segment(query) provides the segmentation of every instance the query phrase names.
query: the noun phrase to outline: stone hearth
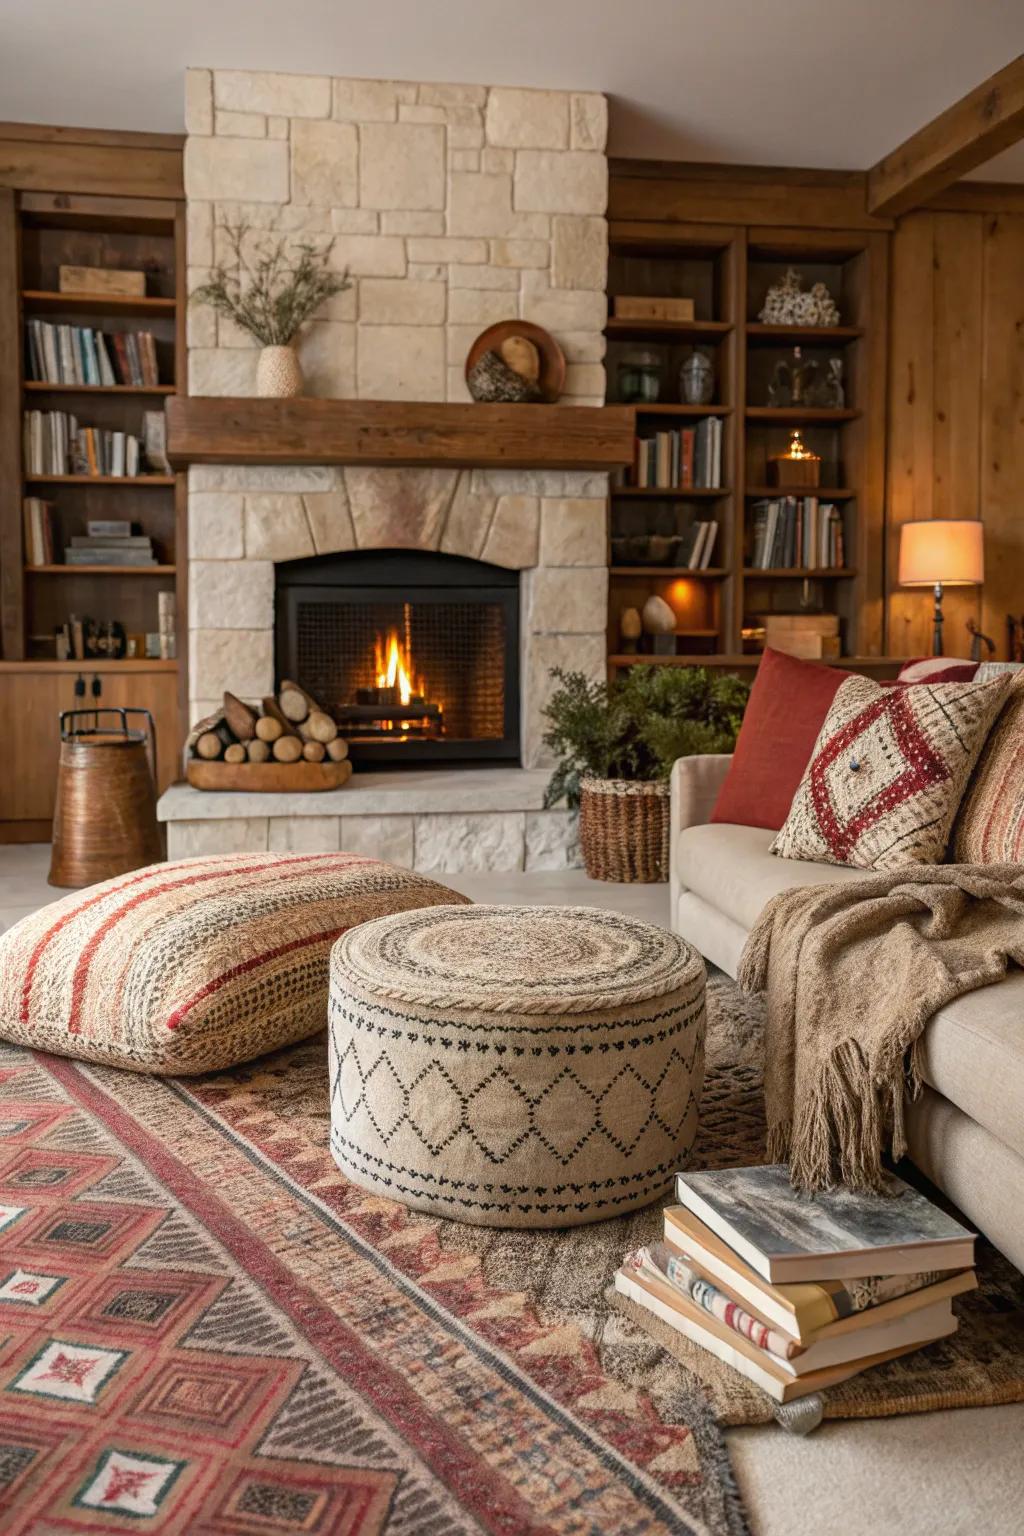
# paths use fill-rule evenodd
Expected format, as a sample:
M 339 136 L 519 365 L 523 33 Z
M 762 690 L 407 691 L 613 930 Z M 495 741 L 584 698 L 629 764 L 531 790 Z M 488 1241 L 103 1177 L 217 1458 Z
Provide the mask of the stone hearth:
M 302 794 L 259 794 L 202 792 L 180 783 L 162 795 L 158 814 L 167 824 L 169 858 L 184 858 L 199 854 L 262 851 L 321 852 L 339 847 L 426 872 L 556 870 L 579 864 L 575 819 L 563 810 L 545 811 L 542 803 L 548 772 L 494 768 L 452 770 L 438 769 L 359 774 L 342 790 Z

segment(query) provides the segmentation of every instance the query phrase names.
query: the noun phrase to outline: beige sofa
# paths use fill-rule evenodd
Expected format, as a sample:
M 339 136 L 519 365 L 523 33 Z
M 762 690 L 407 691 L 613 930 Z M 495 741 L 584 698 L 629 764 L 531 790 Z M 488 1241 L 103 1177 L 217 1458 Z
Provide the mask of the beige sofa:
M 937 1013 L 924 1037 L 923 1073 L 927 1086 L 908 1114 L 908 1137 L 913 1161 L 1017 1267 L 1024 1269 L 1024 971 L 1014 969 L 1003 983 L 968 994 Z M 730 976 L 735 976 L 746 936 L 767 900 L 788 888 L 856 879 L 863 872 L 830 865 L 779 859 L 769 852 L 773 832 L 738 825 L 709 823 L 709 817 L 730 762 L 728 755 L 681 758 L 673 769 L 670 892 L 671 926 Z

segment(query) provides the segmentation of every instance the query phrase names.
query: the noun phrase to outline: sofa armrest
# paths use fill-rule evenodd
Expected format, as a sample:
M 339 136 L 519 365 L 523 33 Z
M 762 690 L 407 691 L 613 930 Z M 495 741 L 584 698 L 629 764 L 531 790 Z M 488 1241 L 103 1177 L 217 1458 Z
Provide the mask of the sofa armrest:
M 732 761 L 732 754 L 707 754 L 689 756 L 677 760 L 673 766 L 670 780 L 671 800 L 671 823 L 674 834 L 686 827 L 707 823 Z
M 673 918 L 681 888 L 677 868 L 677 842 L 679 834 L 685 827 L 707 824 L 732 760 L 732 754 L 705 754 L 683 757 L 674 763 L 670 779 L 670 899 Z

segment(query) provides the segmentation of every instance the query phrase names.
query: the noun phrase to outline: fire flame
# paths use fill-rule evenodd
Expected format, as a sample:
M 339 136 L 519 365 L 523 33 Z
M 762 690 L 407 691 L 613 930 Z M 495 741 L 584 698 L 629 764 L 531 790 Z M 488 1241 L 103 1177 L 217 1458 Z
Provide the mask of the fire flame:
M 408 706 L 414 694 L 423 690 L 414 683 L 411 657 L 408 647 L 403 645 L 396 631 L 390 630 L 385 640 L 378 636 L 375 642 L 376 683 L 378 687 L 398 688 L 400 703 Z

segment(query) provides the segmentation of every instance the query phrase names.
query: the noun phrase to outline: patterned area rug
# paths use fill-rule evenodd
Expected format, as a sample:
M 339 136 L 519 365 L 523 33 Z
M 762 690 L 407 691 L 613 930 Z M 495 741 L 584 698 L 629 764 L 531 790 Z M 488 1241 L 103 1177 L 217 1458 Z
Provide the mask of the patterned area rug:
M 233 1072 L 166 1082 L 0 1047 L 0 1527 L 7 1536 L 136 1529 L 166 1536 L 284 1536 L 305 1531 L 330 1536 L 454 1536 L 463 1532 L 542 1536 L 742 1536 L 746 1529 L 717 1421 L 757 1423 L 771 1416 L 767 1398 L 722 1384 L 697 1351 L 682 1365 L 606 1300 L 607 1283 L 625 1249 L 660 1229 L 660 1209 L 560 1233 L 495 1232 L 424 1217 L 347 1184 L 329 1157 L 325 1041 L 320 1038 Z M 909 1411 L 954 1386 L 969 1403 L 1024 1399 L 1021 1277 L 993 1259 L 959 1335 L 916 1356 L 916 1377 L 893 1377 L 891 1365 L 865 1376 L 859 1413 Z M 762 1154 L 756 1013 L 729 983 L 711 983 L 709 1068 L 697 1162 L 755 1162 Z

